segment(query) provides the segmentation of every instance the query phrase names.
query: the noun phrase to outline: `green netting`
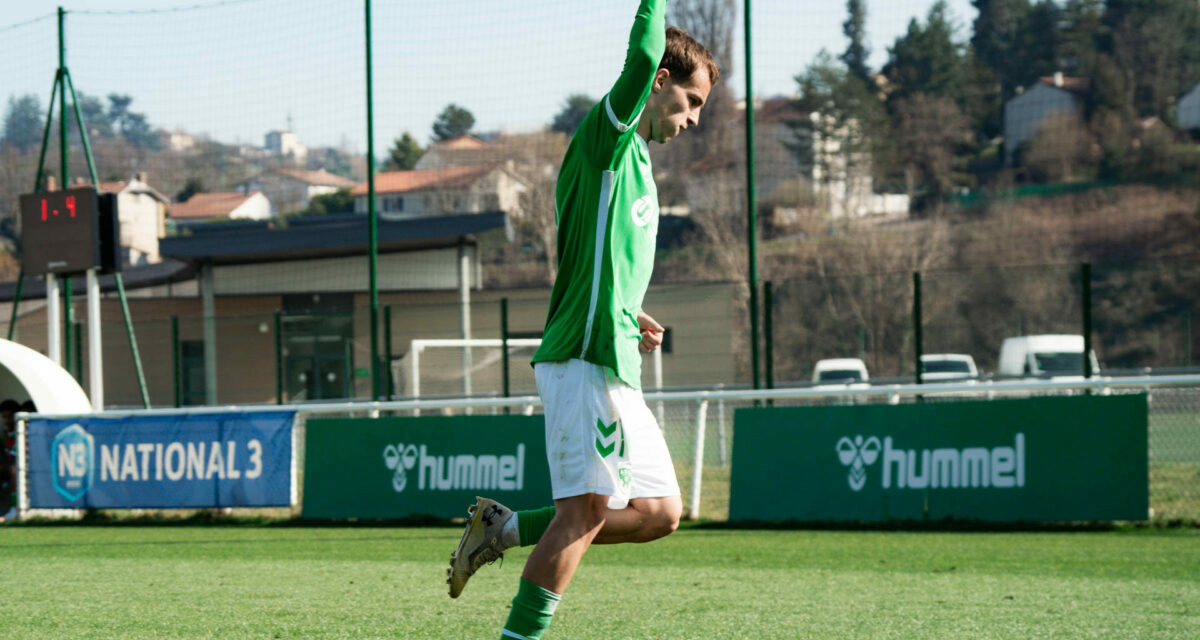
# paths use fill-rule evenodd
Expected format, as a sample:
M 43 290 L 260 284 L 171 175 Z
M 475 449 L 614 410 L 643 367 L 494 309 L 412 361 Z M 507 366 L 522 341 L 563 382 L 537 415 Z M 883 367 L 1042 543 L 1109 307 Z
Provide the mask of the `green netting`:
M 817 359 L 862 357 L 874 378 L 899 380 L 914 375 L 911 273 L 923 273 L 923 352 L 970 354 L 984 373 L 996 372 L 1000 344 L 1009 336 L 1081 333 L 1079 262 L 1093 263 L 1093 343 L 1104 370 L 1180 369 L 1195 365 L 1196 139 L 1188 129 L 1188 92 L 1200 79 L 1200 61 L 1188 38 L 1196 23 L 1195 3 L 1166 3 L 1159 17 L 1123 3 L 1021 3 L 1002 21 L 993 2 L 830 3 L 759 0 L 751 11 L 759 278 L 775 283 L 771 362 L 777 383 L 806 383 Z M 367 178 L 367 32 L 373 37 L 375 164 L 381 170 L 492 172 L 467 188 L 392 192 L 380 176 L 379 210 L 386 220 L 503 209 L 513 230 L 480 235 L 472 337 L 496 337 L 496 300 L 507 295 L 527 307 L 514 332 L 538 334 L 555 265 L 553 185 L 574 117 L 603 95 L 621 68 L 635 3 L 374 2 L 368 28 L 365 2 L 241 0 L 178 8 L 114 2 L 66 14 L 65 55 L 89 130 L 99 178 L 111 189 L 140 176 L 147 206 L 125 230 L 131 265 L 156 262 L 157 236 L 202 233 L 245 215 L 282 229 L 309 217 L 366 211 L 348 192 Z M 667 20 L 687 28 L 712 50 L 723 72 L 697 127 L 668 146 L 651 146 L 662 213 L 655 296 L 647 301 L 678 339 L 664 364 L 666 386 L 751 383 L 744 4 L 731 0 L 674 0 Z M 284 342 L 310 359 L 285 370 L 285 398 L 363 397 L 371 363 L 365 256 L 336 262 L 217 267 L 216 322 L 238 337 L 219 337 L 217 350 L 259 354 L 244 363 L 260 381 L 247 400 L 275 399 L 273 343 L 275 312 L 299 332 L 328 337 L 337 348 Z M 48 10 L 13 10 L 13 22 L 0 28 L 0 99 L 5 110 L 0 175 L 0 281 L 16 277 L 15 196 L 31 189 L 58 54 L 57 19 Z M 397 361 L 409 339 L 462 336 L 455 293 L 456 253 L 448 249 L 380 260 L 383 305 L 393 304 Z M 190 277 L 143 292 L 132 308 L 147 370 L 162 371 L 170 315 L 202 344 L 198 289 Z M 270 200 L 238 213 L 209 210 L 211 221 L 183 202 L 194 194 L 258 191 Z M 133 368 L 113 300 L 108 300 L 104 333 L 110 378 L 125 378 Z M 460 354 L 446 354 L 426 389 L 442 395 L 461 392 Z M 326 171 L 335 194 L 296 193 L 278 171 Z M 32 301 L 22 307 L 19 340 L 44 343 L 44 313 Z M 67 182 L 88 176 L 77 133 L 72 132 Z M 341 319 L 316 319 L 292 298 L 306 294 L 338 301 L 317 310 Z M 57 125 L 51 131 L 45 166 L 61 183 Z M 171 400 L 160 373 L 149 374 L 155 404 Z M 498 374 L 482 373 L 471 393 L 496 393 Z M 113 403 L 134 404 L 121 383 L 113 382 Z M 235 401 L 234 388 L 222 383 L 216 400 Z M 481 350 L 474 362 L 490 362 L 495 354 Z M 510 369 L 528 373 L 519 353 Z

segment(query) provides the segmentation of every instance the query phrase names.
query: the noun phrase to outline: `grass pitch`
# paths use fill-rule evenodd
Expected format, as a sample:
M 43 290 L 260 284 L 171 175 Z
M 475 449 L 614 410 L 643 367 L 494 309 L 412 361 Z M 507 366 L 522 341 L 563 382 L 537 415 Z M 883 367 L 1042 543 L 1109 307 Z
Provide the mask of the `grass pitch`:
M 856 638 L 1200 638 L 1200 529 L 1131 529 L 1105 532 L 939 533 L 815 531 L 753 531 L 687 528 L 653 544 L 593 547 L 564 599 L 546 640 Z M 444 569 L 459 528 L 299 528 L 272 526 L 158 527 L 0 526 L 0 638 L 320 638 L 497 639 L 528 550 L 510 551 L 503 567 L 485 567 L 456 602 L 445 596 Z

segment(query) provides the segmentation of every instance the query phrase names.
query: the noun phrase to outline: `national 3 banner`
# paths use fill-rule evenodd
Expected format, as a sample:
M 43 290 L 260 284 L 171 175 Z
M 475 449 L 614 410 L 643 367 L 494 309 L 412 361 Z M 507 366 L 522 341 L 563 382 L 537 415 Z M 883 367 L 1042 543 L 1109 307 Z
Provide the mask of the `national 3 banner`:
M 134 416 L 115 418 L 34 419 L 28 425 L 29 496 L 31 508 L 206 508 L 288 506 L 293 496 L 292 438 L 294 411 L 273 412 L 228 412 L 190 415 Z

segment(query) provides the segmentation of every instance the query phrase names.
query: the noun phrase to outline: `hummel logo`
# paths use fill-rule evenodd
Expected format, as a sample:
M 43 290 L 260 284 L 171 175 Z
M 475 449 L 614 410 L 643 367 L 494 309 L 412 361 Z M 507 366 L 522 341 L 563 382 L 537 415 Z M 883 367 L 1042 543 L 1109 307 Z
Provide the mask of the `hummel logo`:
M 842 464 L 850 467 L 848 482 L 853 491 L 860 491 L 866 483 L 866 467 L 874 463 L 877 459 L 881 448 L 881 444 L 878 438 L 873 436 L 865 440 L 861 435 L 856 435 L 853 441 L 847 437 L 843 437 L 837 442 L 836 447 L 837 454 Z
M 620 457 L 625 457 L 625 449 L 623 431 L 623 427 L 618 419 L 609 425 L 606 425 L 598 418 L 596 428 L 601 435 L 595 439 L 595 447 L 602 457 L 606 458 L 613 453 L 616 448 L 618 437 L 616 433 L 620 426 L 620 431 L 619 438 L 621 443 L 620 450 L 617 455 Z

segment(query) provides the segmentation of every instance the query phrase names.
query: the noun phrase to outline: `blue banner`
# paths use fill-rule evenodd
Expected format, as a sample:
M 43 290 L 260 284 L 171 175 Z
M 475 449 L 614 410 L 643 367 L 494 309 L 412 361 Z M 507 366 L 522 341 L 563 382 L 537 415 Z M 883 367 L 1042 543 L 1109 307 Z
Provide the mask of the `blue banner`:
M 292 500 L 292 437 L 294 411 L 260 413 L 231 412 L 215 414 L 31 420 L 28 424 L 28 467 L 30 507 L 36 508 L 206 508 L 288 506 Z

